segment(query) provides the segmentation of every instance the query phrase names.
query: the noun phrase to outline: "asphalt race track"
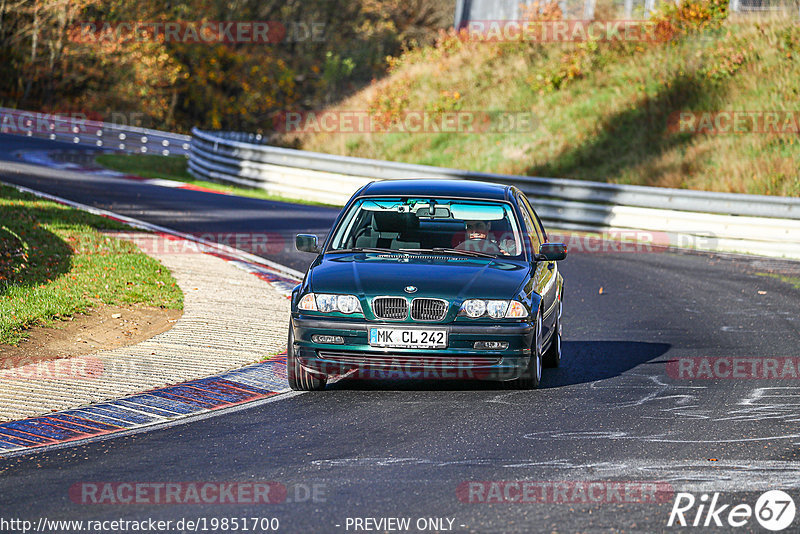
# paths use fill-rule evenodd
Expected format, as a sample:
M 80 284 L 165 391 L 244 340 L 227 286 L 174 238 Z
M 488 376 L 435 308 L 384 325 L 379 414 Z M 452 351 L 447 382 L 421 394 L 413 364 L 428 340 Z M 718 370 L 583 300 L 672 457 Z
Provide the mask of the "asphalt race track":
M 673 372 L 681 357 L 797 358 L 800 345 L 800 292 L 779 280 L 755 274 L 769 269 L 798 270 L 793 264 L 775 261 L 683 253 L 582 253 L 574 251 L 560 266 L 565 278 L 565 340 L 562 367 L 545 370 L 541 390 L 508 392 L 495 384 L 466 381 L 378 380 L 343 379 L 323 391 L 280 397 L 276 400 L 171 427 L 65 449 L 0 460 L 0 508 L 3 516 L 32 520 L 142 519 L 182 520 L 237 518 L 279 518 L 279 532 L 361 532 L 390 530 L 387 523 L 375 530 L 356 529 L 355 518 L 410 518 L 411 530 L 478 532 L 674 531 L 667 525 L 676 492 L 719 494 L 719 504 L 753 504 L 768 489 L 784 489 L 800 504 L 800 386 L 797 380 L 772 378 L 684 379 Z M 85 181 L 65 180 L 53 169 L 34 177 L 9 170 L 0 160 L 0 179 L 187 232 L 324 232 L 337 210 L 165 188 L 126 180 L 89 176 Z M 87 504 L 69 490 L 75 484 L 113 482 L 145 483 L 274 481 L 286 487 L 286 498 L 270 504 Z M 588 482 L 659 484 L 671 490 L 659 502 L 626 502 L 608 491 L 596 502 L 571 495 L 570 502 L 470 502 L 469 481 L 573 482 L 572 489 Z M 16 162 L 13 151 L 52 148 L 53 143 L 2 136 L 2 157 Z M 285 248 L 269 258 L 302 270 L 312 258 Z M 485 484 L 472 501 L 483 501 L 497 485 Z M 764 531 L 753 518 L 739 531 Z M 694 521 L 697 505 L 685 517 Z

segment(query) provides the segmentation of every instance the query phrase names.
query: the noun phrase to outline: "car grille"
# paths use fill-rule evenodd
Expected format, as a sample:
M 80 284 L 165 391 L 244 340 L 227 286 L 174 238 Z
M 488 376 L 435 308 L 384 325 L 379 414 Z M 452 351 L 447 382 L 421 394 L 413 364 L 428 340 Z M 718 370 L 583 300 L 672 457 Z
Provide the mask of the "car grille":
M 443 319 L 447 311 L 447 302 L 439 299 L 423 298 L 417 298 L 412 301 L 412 306 L 411 313 L 412 319 L 422 321 L 438 321 Z
M 406 319 L 408 315 L 408 303 L 406 299 L 401 297 L 378 297 L 373 300 L 372 304 L 373 312 L 377 318 L 381 319 L 396 320 Z

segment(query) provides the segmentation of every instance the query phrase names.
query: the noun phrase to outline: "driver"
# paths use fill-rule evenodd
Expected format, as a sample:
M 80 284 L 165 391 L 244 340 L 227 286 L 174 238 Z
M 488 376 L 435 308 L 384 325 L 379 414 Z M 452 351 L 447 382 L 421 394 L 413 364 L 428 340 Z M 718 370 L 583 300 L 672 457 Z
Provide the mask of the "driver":
M 467 235 L 468 239 L 479 239 L 484 240 L 488 239 L 489 224 L 485 221 L 481 221 L 466 221 Z
M 471 250 L 493 254 L 500 253 L 504 255 L 509 255 L 509 251 L 494 239 L 489 237 L 490 222 L 481 220 L 471 220 L 466 222 L 466 235 L 467 239 L 455 248 L 466 250 Z

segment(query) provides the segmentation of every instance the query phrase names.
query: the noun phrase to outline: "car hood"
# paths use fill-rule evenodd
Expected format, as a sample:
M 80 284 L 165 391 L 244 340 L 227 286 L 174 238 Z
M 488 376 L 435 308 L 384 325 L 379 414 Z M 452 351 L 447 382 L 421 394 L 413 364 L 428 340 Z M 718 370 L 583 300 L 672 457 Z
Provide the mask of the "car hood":
M 530 267 L 525 261 L 457 256 L 393 256 L 365 253 L 326 255 L 311 269 L 310 278 L 311 290 L 315 292 L 353 294 L 368 298 L 381 295 L 396 295 L 437 297 L 452 301 L 475 297 L 505 299 L 514 298 L 529 274 Z M 418 289 L 411 295 L 404 291 L 407 286 L 413 286 Z

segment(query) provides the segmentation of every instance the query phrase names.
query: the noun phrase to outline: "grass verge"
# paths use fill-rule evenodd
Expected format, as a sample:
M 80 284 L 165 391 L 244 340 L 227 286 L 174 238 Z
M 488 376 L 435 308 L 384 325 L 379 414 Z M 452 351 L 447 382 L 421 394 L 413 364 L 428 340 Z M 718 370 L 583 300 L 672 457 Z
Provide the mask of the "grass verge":
M 756 275 L 774 278 L 784 282 L 791 285 L 800 291 L 800 277 L 795 277 L 777 274 L 773 273 L 760 272 Z
M 263 190 L 200 180 L 195 179 L 188 171 L 187 160 L 181 156 L 169 156 L 134 154 L 102 154 L 95 159 L 97 163 L 109 169 L 124 173 L 147 178 L 165 179 L 183 182 L 188 184 L 238 196 L 275 201 L 324 206 L 333 206 L 328 204 L 311 201 L 300 198 L 291 198 L 271 194 Z
M 15 344 L 25 338 L 25 328 L 51 324 L 55 321 L 100 305 L 126 305 L 135 304 L 176 309 L 183 308 L 183 295 L 167 268 L 143 253 L 132 243 L 102 234 L 102 230 L 129 230 L 121 223 L 42 199 L 0 184 L 0 344 Z

